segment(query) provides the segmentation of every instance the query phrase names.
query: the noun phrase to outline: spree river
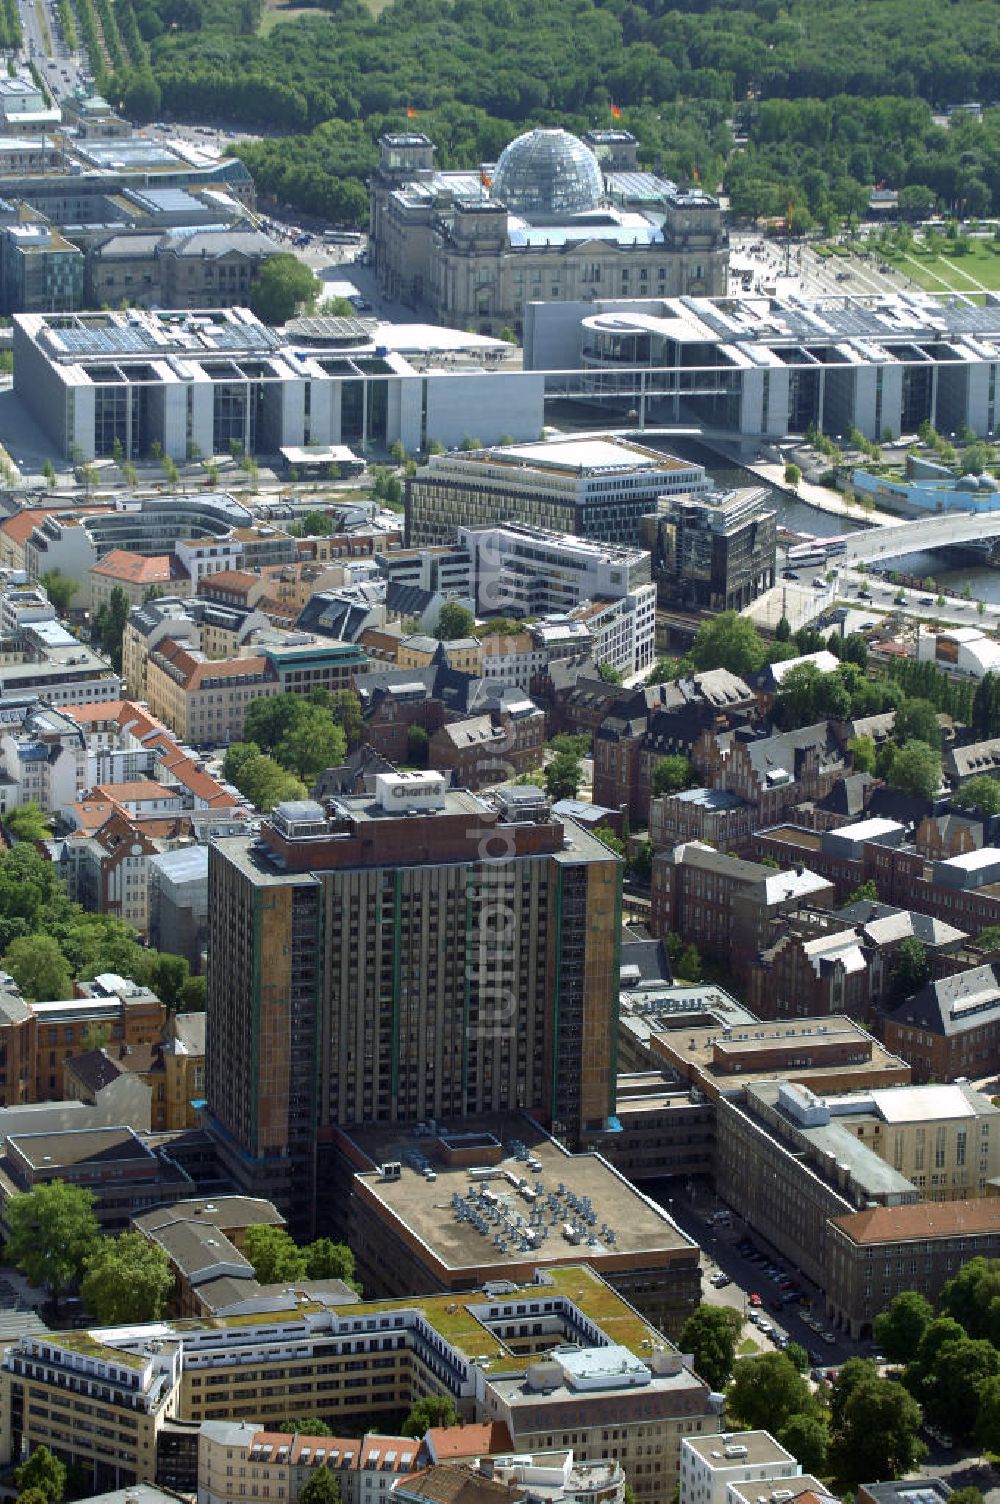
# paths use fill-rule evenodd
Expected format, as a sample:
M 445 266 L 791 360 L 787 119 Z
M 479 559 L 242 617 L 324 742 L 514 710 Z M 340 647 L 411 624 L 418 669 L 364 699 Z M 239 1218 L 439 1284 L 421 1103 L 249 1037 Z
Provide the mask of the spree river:
M 750 485 L 762 486 L 770 492 L 780 524 L 790 530 L 824 537 L 858 529 L 857 523 L 790 498 L 782 491 L 762 481 L 752 472 L 737 464 L 726 460 L 693 439 L 636 434 L 639 441 L 703 465 L 721 489 Z M 920 552 L 902 557 L 892 564 L 902 573 L 921 578 L 932 577 L 944 592 L 960 595 L 968 581 L 973 598 L 1000 604 L 1000 572 L 976 562 L 963 563 L 952 556 Z

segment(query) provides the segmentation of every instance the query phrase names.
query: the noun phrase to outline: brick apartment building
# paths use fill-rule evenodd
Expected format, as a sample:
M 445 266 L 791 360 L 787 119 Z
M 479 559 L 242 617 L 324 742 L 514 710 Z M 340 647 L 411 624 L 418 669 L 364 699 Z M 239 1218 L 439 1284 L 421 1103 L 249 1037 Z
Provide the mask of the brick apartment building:
M 842 1012 L 868 1023 L 893 995 L 893 961 L 902 942 L 910 938 L 920 941 L 932 969 L 948 970 L 960 964 L 957 953 L 967 937 L 955 927 L 925 915 L 880 904 L 863 901 L 842 911 L 806 911 L 778 923 L 775 936 L 750 965 L 748 1003 L 763 1018 L 813 1017 Z
M 917 1080 L 953 1081 L 961 1077 L 977 1078 L 1000 1070 L 1000 963 L 979 966 L 931 981 L 913 997 L 906 999 L 883 1017 L 882 1030 L 887 1046 L 909 1063 Z
M 596 801 L 614 807 L 627 804 L 631 820 L 644 821 L 648 818 L 654 771 L 661 758 L 671 755 L 691 756 L 704 737 L 721 737 L 737 727 L 748 727 L 756 713 L 756 698 L 743 680 L 722 668 L 694 675 L 687 679 L 642 690 L 613 707 L 596 728 L 594 747 L 594 796 Z
M 749 965 L 770 938 L 775 920 L 807 904 L 816 908 L 833 904 L 833 884 L 803 867 L 778 872 L 767 866 L 735 858 L 694 841 L 656 854 L 652 868 L 651 925 L 654 936 L 663 937 L 673 931 L 711 954 L 726 958 L 736 975 L 744 975 Z
M 394 764 L 407 762 L 410 727 L 421 727 L 432 741 L 432 765 L 453 770 L 456 787 L 465 774 L 478 780 L 460 786 L 475 787 L 488 779 L 478 771 L 480 764 L 495 766 L 499 754 L 518 773 L 539 765 L 545 730 L 544 716 L 524 691 L 450 667 L 445 644 L 436 644 L 430 662 L 421 667 L 373 669 L 359 675 L 354 683 L 362 703 L 364 742 L 376 753 Z M 443 729 L 474 721 L 480 723 L 449 735 L 441 735 Z
M 545 739 L 545 714 L 528 698 L 515 699 L 504 696 L 504 709 L 443 724 L 430 738 L 429 763 L 434 769 L 451 772 L 453 787 L 475 789 L 520 775 L 541 765 Z
M 650 800 L 648 834 L 650 840 L 658 850 L 689 841 L 703 842 L 722 852 L 744 851 L 750 844 L 754 829 L 753 807 L 735 794 L 724 790 L 696 788 L 670 795 L 655 797 Z
M 161 1039 L 166 1020 L 166 1008 L 154 994 L 125 979 L 106 977 L 79 986 L 79 995 L 68 1000 L 38 1003 L 24 1000 L 10 977 L 3 977 L 0 989 L 0 1107 L 62 1099 L 65 1095 L 63 1067 L 68 1059 L 83 1052 L 96 1030 L 107 1031 L 111 1045 L 136 1049 Z
M 752 844 L 758 858 L 770 857 L 781 864 L 804 863 L 831 882 L 840 903 L 865 882 L 874 880 L 881 901 L 918 911 L 957 927 L 974 937 L 982 929 L 1000 923 L 1000 847 L 973 847 L 966 826 L 958 827 L 947 844 L 943 842 L 936 821 L 924 820 L 911 843 L 905 840 L 905 828 L 898 822 L 885 819 L 870 819 L 832 831 L 819 832 L 788 824 L 758 831 Z
M 752 806 L 756 829 L 774 824 L 799 802 L 823 800 L 848 770 L 848 761 L 827 720 L 789 732 L 763 737 L 744 732 L 721 735 L 705 731 L 691 751 L 692 761 L 706 787 L 730 791 Z

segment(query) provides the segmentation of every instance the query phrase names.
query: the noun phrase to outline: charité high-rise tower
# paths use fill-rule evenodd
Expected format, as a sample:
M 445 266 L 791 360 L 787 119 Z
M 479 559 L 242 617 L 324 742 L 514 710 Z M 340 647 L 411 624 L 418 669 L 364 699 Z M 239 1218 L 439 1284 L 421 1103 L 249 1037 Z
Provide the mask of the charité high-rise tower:
M 511 787 L 486 796 L 451 790 L 440 773 L 379 774 L 371 794 L 279 805 L 257 835 L 220 838 L 211 845 L 209 871 L 210 946 L 207 1053 L 209 1126 L 228 1170 L 244 1191 L 273 1198 L 297 1226 L 313 1226 L 317 1149 L 331 1130 L 368 1123 L 456 1121 L 484 1113 L 530 1111 L 575 1146 L 605 1127 L 614 1110 L 621 863 L 599 840 L 554 814 L 537 787 Z

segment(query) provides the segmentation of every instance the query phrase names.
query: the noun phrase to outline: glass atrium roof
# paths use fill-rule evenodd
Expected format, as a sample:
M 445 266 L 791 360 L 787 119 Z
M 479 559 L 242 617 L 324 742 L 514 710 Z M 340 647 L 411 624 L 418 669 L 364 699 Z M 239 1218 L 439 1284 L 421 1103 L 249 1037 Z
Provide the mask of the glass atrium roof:
M 511 212 L 532 220 L 573 215 L 597 208 L 604 200 L 604 186 L 596 156 L 581 140 L 561 129 L 537 129 L 518 137 L 505 148 L 498 161 L 492 183 L 492 197 L 505 203 Z

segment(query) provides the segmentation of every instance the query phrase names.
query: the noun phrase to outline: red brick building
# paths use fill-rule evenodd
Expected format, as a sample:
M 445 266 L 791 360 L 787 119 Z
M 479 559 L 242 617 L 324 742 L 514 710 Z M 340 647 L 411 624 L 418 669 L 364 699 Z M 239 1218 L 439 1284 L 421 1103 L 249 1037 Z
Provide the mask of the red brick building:
M 799 803 L 824 799 L 848 769 L 848 763 L 827 721 L 766 738 L 740 733 L 724 736 L 705 731 L 692 748 L 691 759 L 706 787 L 729 790 L 754 807 L 754 825 L 759 828 L 774 824 Z
M 508 780 L 540 765 L 544 754 L 545 715 L 528 699 L 519 706 L 515 704 L 505 713 L 484 714 L 443 724 L 430 739 L 430 766 L 441 771 L 452 771 L 452 787 L 474 789 Z
M 643 824 L 648 818 L 655 768 L 662 758 L 673 755 L 690 756 L 703 737 L 722 738 L 740 727 L 748 733 L 755 716 L 756 698 L 743 680 L 721 668 L 639 692 L 639 696 L 615 706 L 600 723 L 594 742 L 594 799 L 614 807 L 626 804 L 631 819 Z M 722 787 L 706 777 L 705 781 L 712 788 Z
M 993 963 L 938 978 L 884 1017 L 882 1030 L 887 1047 L 910 1064 L 916 1080 L 954 1081 L 961 1076 L 976 1078 L 1000 1070 L 1000 963 Z
M 654 935 L 662 937 L 673 931 L 702 950 L 726 958 L 735 974 L 742 976 L 771 936 L 776 919 L 805 905 L 825 907 L 833 903 L 833 889 L 829 882 L 804 868 L 783 872 L 752 862 L 738 859 L 696 843 L 690 843 L 657 854 L 652 865 L 651 924 Z

